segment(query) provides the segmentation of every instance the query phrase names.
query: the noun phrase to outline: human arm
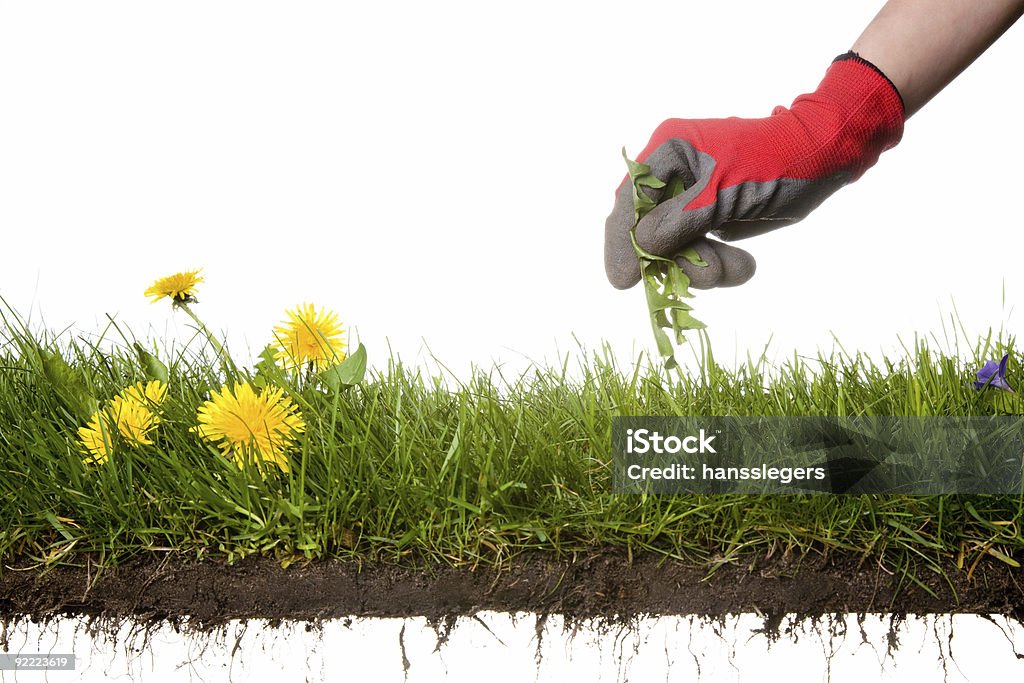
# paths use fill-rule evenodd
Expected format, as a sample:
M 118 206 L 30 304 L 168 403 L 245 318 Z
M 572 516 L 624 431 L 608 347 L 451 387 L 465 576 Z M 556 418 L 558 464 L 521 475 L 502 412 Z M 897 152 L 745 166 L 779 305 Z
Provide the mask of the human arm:
M 890 79 L 902 96 L 908 117 L 915 113 L 977 58 L 1024 13 L 1024 0 L 889 0 L 853 45 L 852 50 L 873 64 Z

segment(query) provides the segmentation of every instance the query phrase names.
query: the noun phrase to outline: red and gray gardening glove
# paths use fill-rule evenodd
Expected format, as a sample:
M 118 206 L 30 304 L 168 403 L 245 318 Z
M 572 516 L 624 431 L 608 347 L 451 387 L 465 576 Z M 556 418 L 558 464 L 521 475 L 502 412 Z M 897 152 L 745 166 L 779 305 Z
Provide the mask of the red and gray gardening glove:
M 637 160 L 650 166 L 653 174 L 665 182 L 680 177 L 686 190 L 652 209 L 637 225 L 636 236 L 639 245 L 656 256 L 675 257 L 687 246 L 694 247 L 709 265 L 698 268 L 682 258 L 677 259 L 695 288 L 738 285 L 748 280 L 755 270 L 754 258 L 743 250 L 706 237 L 708 233 L 730 242 L 800 221 L 841 186 L 858 179 L 884 151 L 896 145 L 902 136 L 904 117 L 903 101 L 893 84 L 875 66 L 851 52 L 836 58 L 815 92 L 799 96 L 789 109 L 777 107 L 769 117 L 758 119 L 671 119 L 660 125 Z M 605 266 L 610 283 L 622 290 L 640 281 L 639 263 L 629 236 L 634 220 L 631 184 L 624 180 L 616 195 L 615 206 L 605 225 Z M 662 199 L 658 190 L 645 189 L 656 202 Z

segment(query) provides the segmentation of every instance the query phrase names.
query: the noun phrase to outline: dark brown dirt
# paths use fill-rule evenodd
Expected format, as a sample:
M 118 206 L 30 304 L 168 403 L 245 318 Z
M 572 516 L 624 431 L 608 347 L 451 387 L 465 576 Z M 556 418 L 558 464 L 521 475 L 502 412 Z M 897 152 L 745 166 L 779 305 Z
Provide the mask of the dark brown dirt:
M 189 617 L 189 623 L 213 627 L 233 618 L 316 620 L 353 616 L 424 616 L 436 623 L 483 610 L 561 614 L 573 619 L 596 618 L 623 620 L 639 615 L 685 614 L 718 617 L 737 612 L 761 612 L 769 629 L 787 613 L 814 617 L 844 612 L 943 613 L 949 612 L 999 614 L 1024 619 L 1024 578 L 1019 571 L 994 562 L 980 564 L 969 581 L 965 572 L 953 573 L 948 581 L 934 573 L 916 577 L 935 593 L 934 597 L 914 583 L 886 573 L 870 561 L 833 556 L 829 561 L 777 559 L 722 566 L 707 579 L 707 569 L 651 556 L 634 557 L 632 563 L 620 552 L 604 552 L 562 560 L 542 553 L 520 557 L 502 570 L 434 565 L 420 568 L 323 560 L 284 569 L 270 558 L 249 558 L 232 565 L 150 556 L 105 571 L 90 589 L 89 582 L 96 574 L 83 567 L 58 567 L 46 572 L 5 567 L 0 575 L 0 618 L 32 617 L 45 618 L 63 614 L 84 614 L 103 618 L 154 621 Z

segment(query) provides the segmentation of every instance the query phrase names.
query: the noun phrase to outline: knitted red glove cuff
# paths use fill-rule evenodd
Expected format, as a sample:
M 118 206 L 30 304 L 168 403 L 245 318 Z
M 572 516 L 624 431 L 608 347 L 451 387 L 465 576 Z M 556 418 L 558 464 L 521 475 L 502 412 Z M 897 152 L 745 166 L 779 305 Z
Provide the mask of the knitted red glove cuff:
M 821 178 L 844 172 L 850 174 L 849 180 L 855 180 L 876 163 L 881 153 L 895 146 L 902 137 L 905 115 L 902 97 L 892 82 L 875 66 L 851 51 L 836 58 L 815 92 L 798 96 L 789 110 L 778 106 L 764 123 L 772 129 L 770 136 L 781 159 L 789 159 L 787 173 L 790 177 Z M 794 127 L 794 117 L 800 125 Z

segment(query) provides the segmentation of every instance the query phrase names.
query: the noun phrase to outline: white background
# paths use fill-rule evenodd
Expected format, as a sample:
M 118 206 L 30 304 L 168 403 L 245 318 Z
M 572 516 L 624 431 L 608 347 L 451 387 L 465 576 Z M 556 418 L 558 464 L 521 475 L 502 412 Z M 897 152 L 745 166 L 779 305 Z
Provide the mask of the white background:
M 573 335 L 590 348 L 607 339 L 624 358 L 653 347 L 641 290 L 616 291 L 605 282 L 602 260 L 603 223 L 624 170 L 619 147 L 638 152 L 664 117 L 761 116 L 816 86 L 833 56 L 847 50 L 882 3 L 756 2 L 517 2 L 264 3 L 248 2 L 0 2 L 0 228 L 4 237 L 0 293 L 15 310 L 50 328 L 95 334 L 111 314 L 142 336 L 186 339 L 188 320 L 141 295 L 156 277 L 196 266 L 205 270 L 198 311 L 213 329 L 226 332 L 239 356 L 262 347 L 286 308 L 306 300 L 335 309 L 369 346 L 373 365 L 385 366 L 388 345 L 407 360 L 424 359 L 425 345 L 453 369 L 548 358 L 574 347 Z M 1011 311 L 1024 286 L 1018 273 L 1024 145 L 1020 124 L 1024 36 L 1019 25 L 907 124 L 904 141 L 859 182 L 839 192 L 805 222 L 744 243 L 760 262 L 756 278 L 742 288 L 698 293 L 696 315 L 708 323 L 714 348 L 726 365 L 764 347 L 781 356 L 831 347 L 833 332 L 846 348 L 875 353 L 921 334 L 939 333 L 955 305 L 970 336 L 994 328 L 1019 329 Z
M 1019 680 L 1024 664 L 1017 656 L 1024 644 L 1024 627 L 1006 617 L 968 614 L 895 617 L 885 614 L 839 614 L 816 620 L 783 616 L 777 640 L 765 636 L 765 616 L 745 613 L 722 618 L 645 616 L 624 624 L 599 621 L 567 622 L 558 615 L 484 613 L 455 619 L 445 644 L 438 644 L 445 626 L 430 627 L 424 618 L 331 620 L 317 624 L 283 622 L 271 629 L 263 619 L 241 624 L 236 619 L 208 634 L 199 634 L 165 625 L 147 629 L 132 621 L 98 630 L 85 618 L 58 618 L 47 624 L 24 621 L 11 623 L 7 632 L 9 652 L 23 656 L 75 654 L 75 671 L 0 672 L 0 683 L 19 681 L 116 681 L 124 683 L 238 681 L 379 681 L 473 683 L 592 681 L 668 681 L 832 683 Z M 890 651 L 890 634 L 897 641 Z
M 156 277 L 196 266 L 205 270 L 198 313 L 229 336 L 237 354 L 262 347 L 285 309 L 305 300 L 334 308 L 370 347 L 371 363 L 385 365 L 388 346 L 409 361 L 426 358 L 424 342 L 451 369 L 550 358 L 581 341 L 590 348 L 607 339 L 624 358 L 652 345 L 641 291 L 616 292 L 605 282 L 602 261 L 603 222 L 624 169 L 619 147 L 638 152 L 657 123 L 667 117 L 761 116 L 816 86 L 833 56 L 848 49 L 881 2 L 541 2 L 324 3 L 204 2 L 0 2 L 0 296 L 34 323 L 94 336 L 110 314 L 144 336 L 185 339 L 188 321 L 142 296 Z M 907 124 L 904 140 L 858 183 L 841 191 L 802 224 L 745 243 L 760 261 L 755 280 L 738 289 L 698 293 L 696 315 L 708 323 L 714 347 L 725 363 L 770 346 L 781 357 L 831 346 L 833 332 L 846 348 L 878 353 L 918 334 L 939 333 L 954 304 L 970 336 L 992 327 L 1019 330 L 1011 308 L 1024 289 L 1019 272 L 1024 141 L 1020 123 L 1024 36 L 1019 25 Z

